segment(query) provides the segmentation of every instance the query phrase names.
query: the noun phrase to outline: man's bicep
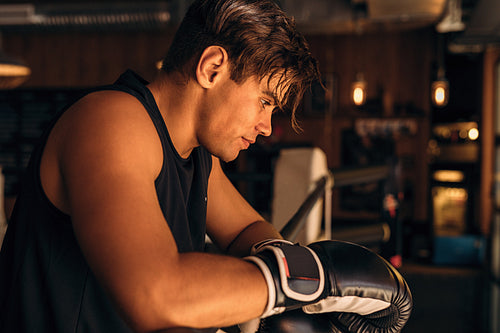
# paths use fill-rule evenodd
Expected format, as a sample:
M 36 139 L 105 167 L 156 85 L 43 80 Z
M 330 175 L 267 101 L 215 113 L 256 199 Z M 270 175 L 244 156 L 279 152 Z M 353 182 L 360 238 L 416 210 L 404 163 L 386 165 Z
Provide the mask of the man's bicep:
M 146 301 L 145 296 L 151 293 L 159 276 L 168 276 L 160 273 L 168 271 L 168 263 L 173 261 L 178 254 L 174 240 L 160 209 L 154 185 L 156 162 L 149 156 L 158 154 L 155 141 L 151 141 L 147 134 L 142 134 L 147 128 L 141 128 L 139 120 L 132 126 L 116 118 L 113 125 L 109 125 L 108 118 L 102 119 L 78 119 L 84 124 L 71 127 L 72 137 L 68 137 L 66 142 L 61 145 L 61 167 L 73 228 L 83 254 L 98 280 L 128 314 L 141 303 Z

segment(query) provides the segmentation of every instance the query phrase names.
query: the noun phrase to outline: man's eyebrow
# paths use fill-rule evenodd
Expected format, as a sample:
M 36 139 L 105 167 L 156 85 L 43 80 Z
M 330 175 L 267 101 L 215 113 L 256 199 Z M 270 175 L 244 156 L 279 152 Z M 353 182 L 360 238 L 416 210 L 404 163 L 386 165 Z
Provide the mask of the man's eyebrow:
M 275 93 L 269 90 L 264 90 L 263 93 L 264 94 L 271 98 L 272 100 L 273 98 L 273 101 L 274 105 L 278 105 L 278 99 Z

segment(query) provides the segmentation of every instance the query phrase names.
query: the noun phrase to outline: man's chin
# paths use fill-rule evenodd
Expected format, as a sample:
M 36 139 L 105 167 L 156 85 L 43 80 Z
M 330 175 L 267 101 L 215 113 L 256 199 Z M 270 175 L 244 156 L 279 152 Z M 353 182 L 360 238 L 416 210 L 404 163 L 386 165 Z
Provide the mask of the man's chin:
M 240 151 L 239 150 L 235 153 L 231 154 L 226 154 L 214 155 L 216 156 L 221 160 L 227 163 L 230 162 L 234 161 L 239 155 Z

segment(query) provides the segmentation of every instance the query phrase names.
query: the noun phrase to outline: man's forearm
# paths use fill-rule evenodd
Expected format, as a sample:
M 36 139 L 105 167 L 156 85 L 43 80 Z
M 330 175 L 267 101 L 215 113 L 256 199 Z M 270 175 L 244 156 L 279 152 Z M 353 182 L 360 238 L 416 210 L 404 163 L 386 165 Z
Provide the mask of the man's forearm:
M 174 282 L 169 283 L 165 292 L 158 295 L 168 295 L 169 327 L 184 326 L 196 328 L 217 327 L 225 327 L 237 324 L 261 316 L 266 306 L 268 298 L 265 279 L 257 266 L 252 263 L 236 258 L 222 255 L 190 252 L 179 255 L 179 263 Z M 160 296 L 159 302 L 164 303 Z
M 256 243 L 263 240 L 270 239 L 282 239 L 282 237 L 272 224 L 266 221 L 257 221 L 248 225 L 230 244 L 226 250 L 229 254 L 240 257 L 245 256 L 250 254 L 251 247 Z

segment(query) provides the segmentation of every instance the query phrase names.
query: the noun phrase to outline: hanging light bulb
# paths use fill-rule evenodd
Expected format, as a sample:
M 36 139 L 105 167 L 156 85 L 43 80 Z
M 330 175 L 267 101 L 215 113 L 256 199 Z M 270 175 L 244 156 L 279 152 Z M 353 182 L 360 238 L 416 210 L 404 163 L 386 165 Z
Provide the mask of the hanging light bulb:
M 444 107 L 448 104 L 449 96 L 449 83 L 445 76 L 445 57 L 444 53 L 446 41 L 444 36 L 441 33 L 438 37 L 436 46 L 438 67 L 437 76 L 436 80 L 432 82 L 431 87 L 431 98 L 432 104 L 436 107 L 440 108 Z
M 358 73 L 356 77 L 356 80 L 352 83 L 351 90 L 351 98 L 353 102 L 356 106 L 360 106 L 364 104 L 366 101 L 366 81 L 365 81 L 362 73 Z
M 447 105 L 449 97 L 449 83 L 444 74 L 444 68 L 439 68 L 438 72 L 438 76 L 436 80 L 432 83 L 431 88 L 431 92 L 432 102 L 434 106 L 439 107 L 443 107 Z

